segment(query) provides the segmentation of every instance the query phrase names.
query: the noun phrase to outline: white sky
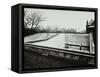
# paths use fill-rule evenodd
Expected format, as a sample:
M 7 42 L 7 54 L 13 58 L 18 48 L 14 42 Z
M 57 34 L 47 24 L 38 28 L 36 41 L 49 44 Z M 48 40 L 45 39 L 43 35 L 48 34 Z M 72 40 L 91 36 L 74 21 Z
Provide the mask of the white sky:
M 59 10 L 45 9 L 30 8 L 26 8 L 24 9 L 28 11 L 28 13 L 35 12 L 33 11 L 37 12 L 41 12 L 42 13 L 44 18 L 46 18 L 46 21 L 41 22 L 40 25 L 45 26 L 43 27 L 49 26 L 51 28 L 56 28 L 54 27 L 63 28 L 67 28 L 65 29 L 69 28 L 73 28 L 77 30 L 78 32 L 84 30 L 86 30 L 86 21 L 89 20 L 93 19 L 94 21 L 94 12 L 80 11 L 75 11 L 63 10 Z

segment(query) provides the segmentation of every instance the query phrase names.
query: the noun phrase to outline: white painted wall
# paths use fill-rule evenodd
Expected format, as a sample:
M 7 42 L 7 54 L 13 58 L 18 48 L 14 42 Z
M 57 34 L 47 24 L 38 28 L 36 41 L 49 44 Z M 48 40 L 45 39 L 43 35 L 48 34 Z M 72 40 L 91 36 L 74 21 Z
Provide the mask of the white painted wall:
M 51 72 L 39 73 L 23 74 L 18 74 L 11 71 L 10 72 L 11 53 L 11 45 L 10 47 L 11 43 L 11 6 L 18 3 L 25 3 L 40 4 L 56 5 L 68 6 L 72 6 L 87 7 L 94 7 L 98 8 L 99 11 L 100 9 L 100 0 L 1 0 L 0 3 L 0 77 L 100 77 L 99 75 L 100 71 L 100 69 L 88 70 L 83 70 L 71 71 Z M 99 46 L 100 44 L 100 40 L 98 40 Z M 98 39 L 100 39 L 100 35 L 99 34 Z M 99 18 L 100 16 L 100 10 L 99 12 Z M 99 58 L 100 60 L 100 52 L 99 54 Z M 98 25 L 98 29 L 100 29 L 100 28 Z M 100 65 L 100 61 L 99 60 L 99 65 Z M 100 30 L 98 31 L 100 34 Z M 98 52 L 100 49 L 99 47 Z

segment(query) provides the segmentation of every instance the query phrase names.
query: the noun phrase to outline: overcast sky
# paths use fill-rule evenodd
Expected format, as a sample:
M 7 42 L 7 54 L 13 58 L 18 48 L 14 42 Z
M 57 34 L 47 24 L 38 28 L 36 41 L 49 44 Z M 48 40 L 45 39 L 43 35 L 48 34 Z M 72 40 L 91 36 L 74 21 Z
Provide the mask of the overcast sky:
M 49 26 L 51 28 L 56 28 L 54 27 L 63 28 L 69 29 L 67 28 L 73 28 L 77 30 L 79 32 L 85 30 L 86 30 L 86 23 L 87 19 L 88 21 L 92 19 L 94 20 L 94 12 L 79 11 L 75 11 L 63 10 L 59 10 L 45 9 L 40 9 L 30 8 L 26 8 L 24 9 L 28 11 L 28 13 L 35 12 L 41 12 L 43 16 L 46 20 L 46 21 L 41 22 L 40 25 L 42 25 L 44 27 Z

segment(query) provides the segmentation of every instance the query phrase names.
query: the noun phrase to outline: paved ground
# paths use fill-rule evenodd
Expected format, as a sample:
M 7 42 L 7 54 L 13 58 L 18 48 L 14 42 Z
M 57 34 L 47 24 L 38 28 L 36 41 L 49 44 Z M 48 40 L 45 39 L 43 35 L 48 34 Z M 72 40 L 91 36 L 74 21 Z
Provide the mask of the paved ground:
M 80 52 L 84 52 L 89 53 L 89 50 L 84 49 L 80 50 L 80 47 L 73 47 L 65 48 L 65 43 L 77 44 L 78 45 L 83 44 L 81 45 L 89 46 L 89 41 L 88 43 L 89 39 L 89 35 L 87 34 L 66 34 L 62 33 L 60 34 L 59 34 L 56 36 L 48 40 L 39 42 L 32 43 L 30 44 L 36 45 L 49 47 L 62 49 L 66 50 L 70 50 Z
M 84 46 L 89 46 L 89 34 L 65 34 L 65 42 L 67 43 L 77 45 L 75 44 L 79 45 L 82 44 Z

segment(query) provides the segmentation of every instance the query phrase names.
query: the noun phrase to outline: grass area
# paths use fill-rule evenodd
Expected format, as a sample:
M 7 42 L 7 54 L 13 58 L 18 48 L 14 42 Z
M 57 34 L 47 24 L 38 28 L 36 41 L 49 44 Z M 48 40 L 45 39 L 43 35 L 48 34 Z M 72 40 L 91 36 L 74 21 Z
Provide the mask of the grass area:
M 44 40 L 48 39 L 58 34 L 59 33 L 36 33 L 38 34 L 29 35 L 31 36 L 24 37 L 24 41 L 25 43 L 28 42 L 32 42 Z

